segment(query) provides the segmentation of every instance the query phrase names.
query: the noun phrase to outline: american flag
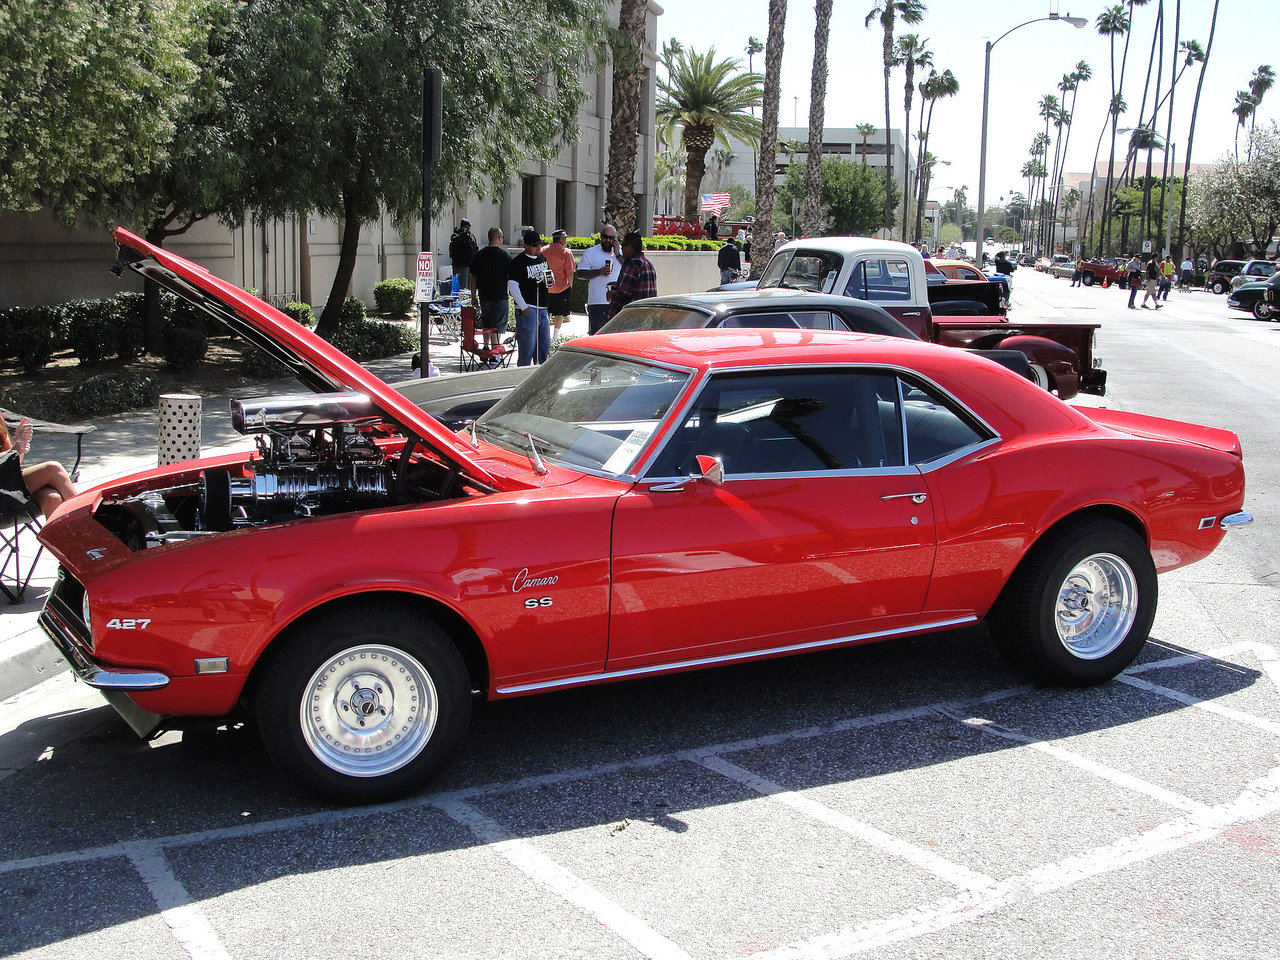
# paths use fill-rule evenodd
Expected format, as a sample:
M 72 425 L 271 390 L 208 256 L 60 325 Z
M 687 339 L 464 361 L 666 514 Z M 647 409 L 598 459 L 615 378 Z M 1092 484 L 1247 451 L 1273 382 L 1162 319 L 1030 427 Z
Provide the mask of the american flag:
M 712 212 L 719 213 L 731 205 L 731 198 L 729 193 L 725 192 L 719 192 L 715 193 L 705 193 L 701 194 L 701 205 L 700 210 L 704 212 Z

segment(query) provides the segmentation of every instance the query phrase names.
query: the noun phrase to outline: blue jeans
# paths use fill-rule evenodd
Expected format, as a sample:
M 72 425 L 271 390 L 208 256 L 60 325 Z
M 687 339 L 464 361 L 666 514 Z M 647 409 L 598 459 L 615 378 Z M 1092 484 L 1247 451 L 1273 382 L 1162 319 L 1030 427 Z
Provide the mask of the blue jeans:
M 587 308 L 589 323 L 589 334 L 596 334 L 608 321 L 609 317 L 608 313 L 610 305 L 606 304 L 588 304 Z
M 550 344 L 550 326 L 548 309 L 544 307 L 531 307 L 523 311 L 517 311 L 516 324 L 516 337 L 518 349 L 518 366 L 544 363 L 549 354 Z

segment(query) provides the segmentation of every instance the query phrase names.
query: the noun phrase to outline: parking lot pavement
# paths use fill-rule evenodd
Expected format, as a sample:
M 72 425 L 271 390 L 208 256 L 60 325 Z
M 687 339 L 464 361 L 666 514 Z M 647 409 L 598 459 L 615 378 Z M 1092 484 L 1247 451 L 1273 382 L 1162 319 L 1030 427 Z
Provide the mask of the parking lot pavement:
M 0 701 L 67 668 L 36 622 L 56 575 L 56 560 L 46 552 L 41 555 L 22 604 L 10 604 L 0 596 Z M 80 490 L 157 465 L 158 427 L 156 410 L 135 410 L 91 421 L 97 429 L 84 438 Z M 253 448 L 252 440 L 233 431 L 230 420 L 228 396 L 202 397 L 201 454 L 208 455 Z M 31 456 L 43 460 L 57 460 L 69 466 L 75 459 L 75 437 L 58 435 L 37 435 L 33 442 Z M 458 341 L 432 340 L 428 356 L 446 377 L 460 373 Z M 409 354 L 369 362 L 364 365 L 386 382 L 407 380 L 411 373 Z M 297 381 L 287 378 L 263 383 L 237 393 L 242 396 L 305 392 Z M 578 336 L 587 334 L 587 317 L 583 314 L 571 316 L 561 335 Z M 38 547 L 33 538 L 24 538 L 24 549 L 34 551 Z

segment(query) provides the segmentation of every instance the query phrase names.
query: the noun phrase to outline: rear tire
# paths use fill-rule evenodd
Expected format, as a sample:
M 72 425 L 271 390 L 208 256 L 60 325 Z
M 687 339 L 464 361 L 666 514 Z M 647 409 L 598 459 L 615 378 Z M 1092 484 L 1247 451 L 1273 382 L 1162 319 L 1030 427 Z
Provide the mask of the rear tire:
M 1145 541 L 1130 528 L 1114 520 L 1095 518 L 1070 523 L 1049 534 L 1029 552 L 1005 588 L 988 621 L 992 637 L 1004 654 L 1037 680 L 1069 686 L 1088 686 L 1111 680 L 1133 661 L 1147 640 L 1156 609 L 1158 588 L 1154 562 Z
M 1218 281 L 1214 281 L 1210 288 L 1214 294 L 1220 295 L 1226 292 L 1228 288 L 1227 284 L 1220 280 Z
M 465 663 L 451 639 L 432 619 L 412 607 L 368 602 L 320 616 L 287 637 L 265 665 L 255 702 L 263 742 L 272 758 L 309 789 L 345 805 L 389 801 L 416 791 L 436 774 L 456 748 L 470 724 L 471 690 Z

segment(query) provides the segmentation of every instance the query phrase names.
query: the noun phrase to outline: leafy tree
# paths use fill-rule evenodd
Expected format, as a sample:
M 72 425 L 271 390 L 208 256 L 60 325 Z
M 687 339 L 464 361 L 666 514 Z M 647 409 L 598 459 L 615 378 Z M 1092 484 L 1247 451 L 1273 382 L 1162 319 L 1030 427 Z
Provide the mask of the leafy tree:
M 885 226 L 884 184 L 878 173 L 867 166 L 837 157 L 825 157 L 820 160 L 821 182 L 819 219 L 814 226 L 814 232 L 841 235 L 869 236 Z M 778 192 L 779 200 L 785 208 L 794 203 L 798 206 L 803 199 L 808 161 L 792 163 Z M 894 196 L 889 210 L 895 210 L 898 198 Z
M 669 62 L 669 74 L 659 81 L 660 100 L 655 115 L 668 143 L 672 141 L 676 127 L 681 129 L 681 143 L 686 155 L 686 173 L 684 217 L 694 223 L 698 215 L 698 194 L 706 169 L 706 156 L 717 140 L 727 146 L 730 135 L 750 144 L 758 143 L 760 135 L 760 121 L 745 111 L 761 103 L 761 76 L 750 73 L 737 73 L 740 63 L 737 59 L 716 60 L 714 46 L 704 54 L 682 49 Z
M 186 110 L 198 69 L 187 56 L 199 43 L 203 27 L 199 0 L 6 0 L 0 15 L 0 48 L 5 52 L 0 74 L 0 210 L 35 210 L 46 206 L 62 223 L 73 224 L 77 213 L 105 188 L 150 170 L 167 154 L 178 118 Z
M 647 11 L 646 0 L 622 0 L 618 28 L 609 35 L 613 52 L 612 103 L 604 221 L 615 224 L 622 233 L 635 229 L 636 220 L 635 197 L 635 181 L 643 87 L 646 73 L 643 57 Z
M 442 153 L 433 171 L 433 207 L 438 210 L 449 199 L 504 194 L 527 158 L 553 160 L 561 143 L 577 134 L 577 111 L 584 98 L 579 79 L 591 50 L 598 48 L 604 19 L 600 0 L 495 0 L 479 5 L 450 0 L 422 6 L 401 0 L 256 0 L 243 8 L 228 55 L 229 98 L 237 111 L 238 146 L 252 175 L 244 206 L 269 217 L 316 210 L 343 223 L 338 267 L 317 332 L 332 335 L 355 268 L 361 226 L 386 212 L 404 223 L 419 217 L 421 204 L 421 106 L 424 69 L 431 65 L 466 65 L 444 75 Z

